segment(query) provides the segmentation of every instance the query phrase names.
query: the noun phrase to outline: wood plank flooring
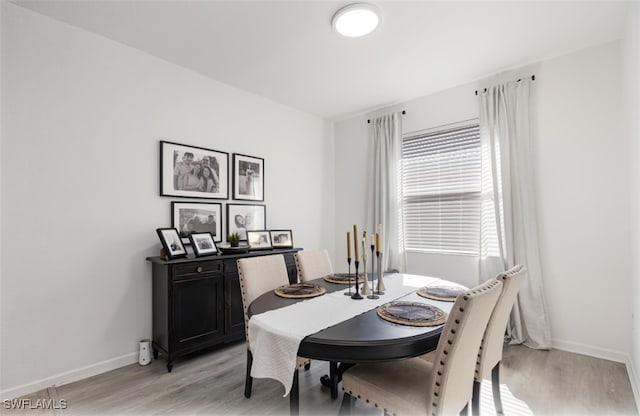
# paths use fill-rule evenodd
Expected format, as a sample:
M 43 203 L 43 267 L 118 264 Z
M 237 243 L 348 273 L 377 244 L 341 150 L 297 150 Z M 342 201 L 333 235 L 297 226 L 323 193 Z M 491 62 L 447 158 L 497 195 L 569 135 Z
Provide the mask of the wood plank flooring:
M 522 346 L 510 346 L 505 348 L 502 362 L 501 393 L 506 388 L 517 398 L 527 404 L 534 415 L 634 415 L 638 414 L 627 372 L 624 364 L 558 350 L 544 351 L 533 350 Z M 483 387 L 490 387 L 490 382 L 484 382 Z
M 166 373 L 165 361 L 161 358 L 144 367 L 135 364 L 73 383 L 55 388 L 58 398 L 67 400 L 68 408 L 55 414 L 75 415 L 287 415 L 289 399 L 282 396 L 283 388 L 278 382 L 267 379 L 254 379 L 252 399 L 244 399 L 245 343 L 238 343 L 177 361 L 172 373 Z M 623 364 L 560 351 L 536 351 L 520 346 L 507 346 L 503 356 L 501 392 L 506 415 L 638 415 L 626 370 Z M 326 388 L 320 387 L 319 376 L 328 373 L 328 364 L 314 360 L 310 371 L 300 373 L 300 410 L 302 415 L 336 415 L 342 398 L 332 401 Z M 482 392 L 482 416 L 494 414 L 490 382 L 484 382 Z M 357 403 L 354 414 L 381 414 L 362 403 Z M 19 414 L 12 411 L 2 410 L 2 414 Z M 31 414 L 44 415 L 40 410 Z

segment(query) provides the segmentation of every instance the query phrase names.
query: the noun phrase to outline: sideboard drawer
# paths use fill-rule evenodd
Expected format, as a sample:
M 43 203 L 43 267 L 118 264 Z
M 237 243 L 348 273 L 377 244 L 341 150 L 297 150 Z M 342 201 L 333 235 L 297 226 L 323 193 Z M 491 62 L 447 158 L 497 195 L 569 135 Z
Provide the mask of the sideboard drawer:
M 205 273 L 218 272 L 222 273 L 222 261 L 204 261 L 200 262 L 194 262 L 185 264 L 173 265 L 174 271 L 173 275 L 174 279 L 182 279 Z

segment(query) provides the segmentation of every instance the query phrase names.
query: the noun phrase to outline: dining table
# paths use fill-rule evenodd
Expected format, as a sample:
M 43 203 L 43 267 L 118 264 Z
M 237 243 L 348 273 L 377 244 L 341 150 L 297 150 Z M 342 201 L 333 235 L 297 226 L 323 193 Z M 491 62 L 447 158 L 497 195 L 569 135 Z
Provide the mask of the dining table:
M 377 312 L 379 306 L 395 301 L 422 303 L 435 306 L 448 314 L 454 302 L 424 298 L 416 293 L 417 289 L 427 286 L 446 285 L 450 287 L 465 287 L 441 278 L 402 273 L 387 273 L 382 279 L 387 289 L 374 300 L 365 296 L 359 300 L 343 295 L 347 291 L 355 292 L 354 286 L 333 283 L 321 278 L 306 282 L 326 289 L 323 295 L 306 299 L 294 299 L 282 297 L 270 291 L 256 298 L 248 307 L 249 325 L 249 343 L 253 358 L 251 376 L 259 378 L 272 378 L 281 382 L 285 388 L 285 396 L 290 393 L 290 414 L 298 414 L 299 404 L 297 380 L 294 376 L 296 357 L 329 362 L 329 375 L 322 377 L 321 382 L 330 388 L 331 398 L 337 398 L 341 374 L 349 367 L 357 363 L 390 361 L 419 356 L 435 350 L 444 324 L 429 326 L 402 325 L 382 319 Z

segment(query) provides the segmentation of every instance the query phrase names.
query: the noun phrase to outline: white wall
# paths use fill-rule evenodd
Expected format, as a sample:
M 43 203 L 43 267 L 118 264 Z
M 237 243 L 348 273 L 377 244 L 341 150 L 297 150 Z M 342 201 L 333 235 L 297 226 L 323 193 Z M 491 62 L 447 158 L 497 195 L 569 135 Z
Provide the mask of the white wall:
M 539 69 L 537 121 L 538 184 L 539 188 L 541 253 L 554 343 L 563 348 L 623 360 L 628 353 L 630 322 L 629 318 L 630 300 L 626 294 L 629 289 L 630 260 L 630 201 L 629 196 L 630 166 L 628 141 L 624 139 L 621 86 L 619 82 L 621 66 L 619 43 L 612 43 L 544 62 Z
M 334 184 L 335 190 L 335 214 L 334 255 L 332 262 L 334 270 L 347 271 L 346 232 L 351 231 L 354 224 L 359 224 L 359 230 L 363 230 L 366 219 L 366 156 L 367 152 L 366 143 L 363 139 L 367 134 L 367 127 L 366 118 L 360 117 L 336 124 L 334 126 L 335 148 L 335 180 Z
M 307 248 L 332 246 L 333 223 L 333 163 L 332 126 L 324 120 L 230 87 L 141 52 L 5 2 L 2 19 L 2 222 L 1 389 L 4 397 L 15 396 L 136 361 L 137 340 L 151 336 L 151 268 L 144 257 L 158 254 L 160 246 L 154 228 L 170 225 L 170 202 L 179 198 L 159 197 L 159 140 L 166 139 L 197 146 L 258 156 L 265 158 L 267 228 L 292 228 L 295 245 Z
M 640 407 L 640 329 L 638 323 L 640 316 L 640 258 L 637 254 L 640 249 L 640 116 L 640 81 L 637 76 L 640 72 L 640 3 L 635 2 L 630 4 L 626 30 L 623 46 L 625 70 L 623 79 L 625 88 L 627 126 L 631 149 L 632 166 L 631 175 L 632 239 L 631 250 L 632 270 L 629 295 L 632 303 L 631 314 L 632 318 L 631 339 L 631 359 L 627 367 L 631 377 L 637 404 Z
M 629 201 L 628 190 L 630 173 L 627 141 L 623 139 L 621 124 L 620 52 L 618 43 L 611 43 L 536 64 L 510 73 L 513 78 L 536 74 L 532 90 L 531 111 L 537 185 L 541 257 L 554 346 L 623 361 L 628 354 L 630 300 L 628 296 L 630 266 Z M 364 203 L 365 181 L 362 171 L 363 155 L 350 159 L 339 153 L 366 148 L 367 140 L 366 120 L 371 114 L 337 122 L 335 130 L 336 162 L 336 179 L 351 175 L 351 180 L 336 181 L 336 201 L 348 195 L 354 203 L 350 208 L 336 210 L 337 234 L 341 234 L 345 226 L 365 216 L 356 203 Z M 408 113 L 403 117 L 405 133 L 478 117 L 475 90 L 485 82 L 465 85 L 395 106 L 377 113 L 405 109 Z M 477 273 L 477 261 L 474 257 L 425 255 L 409 253 L 409 272 L 439 276 L 474 286 Z M 342 237 L 336 240 L 337 247 L 345 246 Z

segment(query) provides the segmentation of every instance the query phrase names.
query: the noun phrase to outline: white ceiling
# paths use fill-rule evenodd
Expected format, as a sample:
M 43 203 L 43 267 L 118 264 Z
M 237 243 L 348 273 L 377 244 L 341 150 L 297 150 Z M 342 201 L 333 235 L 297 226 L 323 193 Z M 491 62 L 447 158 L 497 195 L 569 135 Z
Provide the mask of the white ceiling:
M 334 119 L 418 97 L 481 78 L 497 72 L 620 38 L 624 25 L 628 3 L 609 1 L 536 2 L 434 1 L 372 1 L 383 9 L 383 24 L 374 34 L 361 38 L 344 38 L 331 31 L 331 16 L 349 1 L 71 1 L 35 1 L 15 0 L 19 5 L 134 47 L 235 87 L 255 93 L 289 106 L 330 119 Z

